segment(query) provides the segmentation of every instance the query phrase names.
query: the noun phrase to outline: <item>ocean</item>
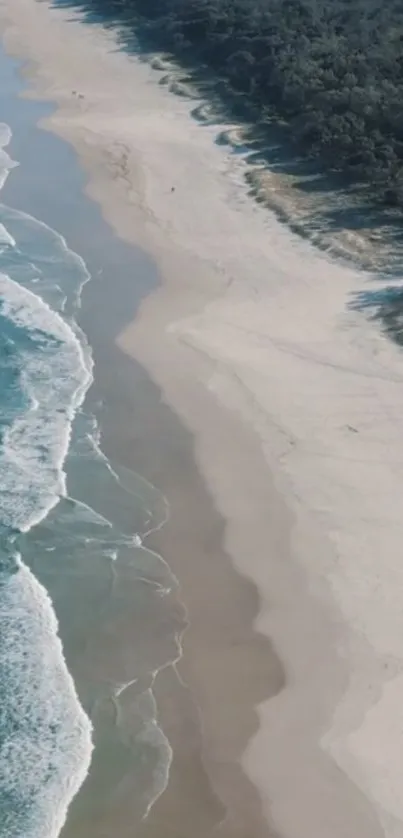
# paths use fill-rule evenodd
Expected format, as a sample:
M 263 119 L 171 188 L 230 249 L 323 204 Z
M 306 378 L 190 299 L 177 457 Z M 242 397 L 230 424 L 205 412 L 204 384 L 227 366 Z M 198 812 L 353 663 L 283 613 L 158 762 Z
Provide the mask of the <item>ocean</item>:
M 102 434 L 98 420 L 84 400 L 94 378 L 93 352 L 78 322 L 83 288 L 92 279 L 83 258 L 71 250 L 63 236 L 33 215 L 0 204 L 0 471 L 0 838 L 56 838 L 63 828 L 72 799 L 71 826 L 101 815 L 108 803 L 108 790 L 116 786 L 119 775 L 133 777 L 134 810 L 140 821 L 166 786 L 172 752 L 159 723 L 152 688 L 156 672 L 181 654 L 177 621 L 170 616 L 170 596 L 178 584 L 163 559 L 142 545 L 147 534 L 163 525 L 169 510 L 163 495 L 139 475 L 110 463 L 102 452 Z M 2 187 L 16 165 L 7 151 L 12 135 L 9 125 L 0 124 L 0 182 Z M 89 794 L 75 796 L 84 783 Z

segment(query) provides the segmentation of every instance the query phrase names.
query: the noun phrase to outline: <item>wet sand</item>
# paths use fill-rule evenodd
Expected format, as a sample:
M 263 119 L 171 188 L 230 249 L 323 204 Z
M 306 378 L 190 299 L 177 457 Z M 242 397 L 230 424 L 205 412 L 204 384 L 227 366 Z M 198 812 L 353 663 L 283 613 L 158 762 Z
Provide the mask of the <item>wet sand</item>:
M 402 837 L 403 811 L 401 801 L 401 606 L 401 467 L 398 451 L 402 432 L 401 357 L 360 310 L 362 298 L 371 293 L 371 277 L 338 264 L 300 240 L 248 197 L 242 161 L 215 143 L 215 126 L 198 126 L 189 116 L 194 103 L 174 97 L 159 85 L 157 71 L 116 49 L 115 36 L 36 0 L 9 0 L 1 11 L 6 47 L 29 60 L 30 95 L 56 101 L 59 107 L 44 125 L 73 143 L 88 178 L 87 190 L 121 238 L 144 247 L 158 265 L 162 285 L 144 300 L 130 324 L 130 284 L 104 278 L 97 289 L 97 316 L 86 298 L 83 325 L 101 359 L 95 392 L 106 399 L 102 441 L 110 458 L 130 464 L 167 494 L 172 509 L 168 524 L 149 540 L 164 555 L 178 578 L 189 622 L 180 663 L 157 678 L 156 691 L 161 720 L 175 751 L 170 783 L 139 831 L 152 835 L 218 834 L 248 836 L 279 834 L 292 838 Z M 132 831 L 129 790 L 105 824 L 105 833 Z M 152 377 L 154 384 L 141 372 L 138 361 Z
M 241 768 L 240 761 L 248 742 L 260 727 L 256 705 L 282 689 L 285 673 L 269 639 L 252 628 L 260 608 L 256 586 L 237 573 L 223 545 L 226 522 L 218 512 L 195 463 L 194 440 L 164 402 L 160 391 L 142 368 L 117 347 L 117 339 L 127 326 L 127 317 L 159 281 L 155 268 L 138 249 L 127 247 L 102 226 L 102 220 L 79 198 L 80 182 L 72 156 L 45 134 L 39 138 L 31 125 L 47 108 L 30 103 L 14 108 L 11 100 L 2 116 L 20 127 L 13 139 L 14 154 L 24 162 L 4 191 L 3 198 L 62 230 L 71 245 L 85 257 L 96 278 L 84 290 L 80 322 L 90 340 L 96 363 L 96 379 L 85 404 L 100 415 L 104 451 L 113 463 L 126 465 L 156 484 L 170 500 L 170 517 L 163 529 L 147 538 L 146 545 L 162 554 L 180 580 L 180 591 L 171 597 L 167 607 L 167 629 L 170 633 L 176 618 L 178 632 L 187 631 L 183 637 L 183 659 L 159 672 L 153 687 L 161 725 L 174 751 L 168 787 L 145 821 L 139 821 L 138 798 L 132 792 L 139 773 L 122 772 L 121 765 L 105 767 L 116 744 L 98 759 L 97 749 L 89 778 L 73 803 L 62 834 L 64 838 L 80 838 L 113 834 L 155 836 L 203 836 L 216 833 L 225 836 L 274 836 L 276 832 L 263 815 L 259 794 Z M 108 645 L 102 662 L 97 651 L 104 641 L 105 625 L 90 620 L 83 648 L 78 642 L 74 620 L 68 617 L 69 604 L 81 616 L 89 589 L 94 606 L 103 596 L 110 571 L 99 561 L 97 584 L 85 568 L 82 572 L 73 555 L 70 573 L 81 597 L 60 588 L 59 574 L 40 561 L 40 555 L 33 569 L 50 592 L 57 611 L 66 657 L 84 704 L 88 708 L 88 688 L 111 672 L 112 656 L 124 651 L 129 658 L 139 625 L 126 603 L 130 600 L 130 578 L 126 582 L 127 600 L 123 601 L 121 619 L 107 625 Z M 106 736 L 118 739 L 111 708 L 95 716 L 95 744 Z M 19 89 L 11 78 L 6 89 L 10 99 Z M 111 784 L 106 793 L 102 775 L 107 770 Z M 110 276 L 117 264 L 119 268 L 111 290 Z M 108 318 L 94 317 L 94 312 L 108 311 Z M 47 177 L 51 176 L 52 192 L 48 188 Z M 131 701 L 130 689 L 125 702 Z
M 278 692 L 284 685 L 284 670 L 268 638 L 253 628 L 260 608 L 257 586 L 237 573 L 224 546 L 226 523 L 217 510 L 195 463 L 194 440 L 166 404 L 159 388 L 152 382 L 141 366 L 120 350 L 115 341 L 126 325 L 124 316 L 133 300 L 133 284 L 126 273 L 115 280 L 112 293 L 108 273 L 89 285 L 83 297 L 82 324 L 94 350 L 97 367 L 88 407 L 101 403 L 102 446 L 111 462 L 126 465 L 152 482 L 169 500 L 170 514 L 166 525 L 148 537 L 145 544 L 162 555 L 179 580 L 177 606 L 188 623 L 182 642 L 183 656 L 176 667 L 167 667 L 158 674 L 153 689 L 157 701 L 159 721 L 174 751 L 168 787 L 143 823 L 138 823 L 130 786 L 125 793 L 112 789 L 101 819 L 81 817 L 88 807 L 85 794 L 81 797 L 78 818 L 73 804 L 71 817 L 62 833 L 64 838 L 84 838 L 118 830 L 121 836 L 132 835 L 134 822 L 137 834 L 147 836 L 204 836 L 216 833 L 223 836 L 276 836 L 276 831 L 263 815 L 259 794 L 242 770 L 240 759 L 249 741 L 259 728 L 257 705 Z M 94 311 L 108 311 L 108 319 L 94 322 Z M 124 633 L 116 642 L 128 645 L 136 639 Z M 268 500 L 275 520 L 281 509 L 272 506 L 270 488 Z M 278 547 L 279 529 L 276 521 L 273 549 Z M 250 455 L 260 455 L 250 440 Z M 284 538 L 288 534 L 284 520 Z

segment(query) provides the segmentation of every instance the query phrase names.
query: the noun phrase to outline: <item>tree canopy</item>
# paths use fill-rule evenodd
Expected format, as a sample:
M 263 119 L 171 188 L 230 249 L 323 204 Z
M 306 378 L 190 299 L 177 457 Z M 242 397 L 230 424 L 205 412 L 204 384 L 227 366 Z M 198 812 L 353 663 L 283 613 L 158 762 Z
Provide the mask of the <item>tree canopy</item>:
M 277 116 L 285 122 L 290 138 L 306 156 L 318 158 L 328 169 L 342 172 L 353 181 L 368 186 L 371 194 L 390 206 L 403 207 L 403 0 L 86 0 L 80 4 L 95 12 L 115 17 L 127 27 L 137 31 L 140 23 L 150 42 L 170 51 L 186 64 L 203 65 L 234 95 L 242 96 L 246 106 L 260 126 Z

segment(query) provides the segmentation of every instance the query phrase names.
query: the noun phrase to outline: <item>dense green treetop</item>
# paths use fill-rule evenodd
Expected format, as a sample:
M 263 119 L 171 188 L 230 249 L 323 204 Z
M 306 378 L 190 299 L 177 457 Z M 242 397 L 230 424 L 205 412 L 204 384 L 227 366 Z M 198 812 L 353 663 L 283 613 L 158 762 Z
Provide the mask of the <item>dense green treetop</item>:
M 403 0 L 82 0 L 81 5 L 95 12 L 114 16 L 130 27 L 137 28 L 140 20 L 152 42 L 171 51 L 183 61 L 204 64 L 233 94 L 242 95 L 249 112 L 260 126 L 276 115 L 285 120 L 291 138 L 306 155 L 320 158 L 329 169 L 341 171 L 354 181 L 368 185 L 372 194 L 390 205 L 403 206 Z

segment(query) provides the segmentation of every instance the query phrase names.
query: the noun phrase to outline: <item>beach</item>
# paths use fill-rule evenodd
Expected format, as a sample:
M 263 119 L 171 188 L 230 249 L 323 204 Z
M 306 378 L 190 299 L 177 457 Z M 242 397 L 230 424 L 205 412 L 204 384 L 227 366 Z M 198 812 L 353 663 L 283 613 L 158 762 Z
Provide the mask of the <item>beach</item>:
M 403 837 L 402 651 L 402 466 L 399 443 L 403 432 L 402 355 L 373 317 L 381 284 L 377 277 L 316 250 L 248 195 L 243 158 L 216 142 L 218 125 L 198 123 L 191 115 L 199 100 L 175 96 L 161 81 L 165 71 L 119 48 L 115 32 L 84 21 L 76 9 L 51 7 L 46 0 L 4 0 L 0 5 L 0 30 L 7 53 L 23 62 L 26 98 L 56 104 L 39 124 L 74 147 L 84 174 L 86 195 L 100 207 L 104 220 L 123 243 L 143 249 L 155 265 L 156 277 L 134 294 L 128 255 L 124 270 L 105 274 L 84 293 L 80 323 L 95 352 L 95 383 L 89 395 L 91 405 L 102 402 L 101 447 L 110 460 L 142 476 L 167 500 L 169 513 L 145 538 L 146 547 L 165 561 L 178 584 L 166 583 L 168 609 L 156 632 L 156 677 L 147 676 L 156 703 L 159 726 L 172 752 L 166 784 L 145 815 L 133 800 L 134 772 L 115 763 L 105 782 L 102 752 L 74 800 L 61 834 L 65 838 L 108 835 L 189 836 L 314 838 Z M 114 612 L 110 655 L 136 648 L 136 623 L 131 614 L 129 587 L 124 605 L 127 622 Z M 92 664 L 91 647 L 77 668 L 78 675 Z M 169 637 L 169 648 L 159 660 L 158 644 Z M 130 689 L 123 708 L 130 723 Z M 100 729 L 114 726 L 100 714 Z M 110 501 L 118 516 L 121 500 Z

